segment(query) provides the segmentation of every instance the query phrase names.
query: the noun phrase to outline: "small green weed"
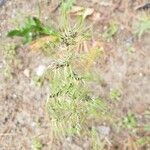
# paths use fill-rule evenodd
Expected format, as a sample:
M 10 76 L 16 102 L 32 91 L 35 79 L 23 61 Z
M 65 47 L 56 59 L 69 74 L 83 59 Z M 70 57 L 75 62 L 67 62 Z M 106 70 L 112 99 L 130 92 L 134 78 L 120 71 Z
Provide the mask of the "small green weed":
M 133 116 L 135 115 L 130 112 L 128 112 L 127 116 L 124 117 L 122 121 L 122 125 L 123 127 L 128 129 L 132 131 L 134 131 L 137 126 L 137 121 L 135 116 Z
M 135 52 L 135 48 L 131 45 L 129 45 L 127 49 L 128 55 L 130 56 Z
M 140 40 L 144 33 L 146 33 L 148 31 L 150 31 L 150 16 L 145 14 L 143 16 L 142 14 L 134 25 L 133 29 L 134 27 L 134 31 L 135 35 L 137 35 Z
M 43 83 L 44 85 L 44 80 L 45 80 L 44 76 L 40 76 L 34 75 L 32 79 L 34 82 L 36 86 L 41 87 L 42 87 Z
M 149 145 L 150 147 L 150 137 L 145 137 L 138 139 L 136 142 L 138 145 L 143 146 Z
M 109 41 L 112 40 L 112 39 L 116 34 L 118 31 L 118 26 L 116 22 L 112 21 L 112 23 L 111 21 L 108 27 L 104 33 L 103 32 L 103 37 L 107 40 Z
M 110 96 L 111 100 L 115 101 L 120 99 L 122 94 L 121 94 L 120 90 L 116 89 L 112 89 L 110 92 Z
M 40 137 L 35 137 L 37 138 L 34 138 L 32 145 L 33 150 L 41 150 L 43 146 L 43 145 L 40 139 L 38 138 Z
M 8 33 L 8 36 L 11 37 L 17 36 L 22 37 L 23 37 L 23 42 L 24 44 L 29 43 L 34 40 L 42 36 L 47 35 L 54 35 L 58 34 L 56 33 L 54 28 L 51 26 L 47 26 L 41 23 L 41 22 L 38 18 L 34 17 L 27 17 L 23 26 L 18 29 L 13 30 Z

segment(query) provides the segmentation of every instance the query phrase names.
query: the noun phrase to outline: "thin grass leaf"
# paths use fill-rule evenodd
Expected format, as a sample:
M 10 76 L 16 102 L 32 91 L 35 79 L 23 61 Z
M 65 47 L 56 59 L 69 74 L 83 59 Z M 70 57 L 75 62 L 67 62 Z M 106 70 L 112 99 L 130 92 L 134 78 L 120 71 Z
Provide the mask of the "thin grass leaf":
M 145 14 L 141 16 L 140 16 L 138 20 L 134 25 L 134 31 L 135 35 L 137 35 L 140 40 L 143 35 L 144 34 L 149 31 L 150 31 L 150 16 Z
M 6 34 L 10 37 L 17 36 L 23 36 L 23 34 L 21 30 L 13 30 L 7 33 L 9 34 Z

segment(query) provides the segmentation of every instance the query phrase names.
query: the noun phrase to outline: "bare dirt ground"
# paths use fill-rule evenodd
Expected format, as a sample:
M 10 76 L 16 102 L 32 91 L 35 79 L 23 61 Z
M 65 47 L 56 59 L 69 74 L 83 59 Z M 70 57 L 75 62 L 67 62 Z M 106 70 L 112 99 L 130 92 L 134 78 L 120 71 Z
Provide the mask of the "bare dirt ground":
M 134 17 L 139 15 L 140 12 L 135 11 L 136 7 L 148 1 L 135 0 L 131 1 L 125 0 L 109 0 L 105 1 L 99 0 L 78 0 L 76 4 L 79 6 L 89 7 L 93 8 L 100 13 L 100 19 L 92 22 L 94 23 L 94 33 L 96 33 L 96 37 L 98 40 L 100 34 L 111 20 L 116 20 L 119 24 L 119 31 L 112 41 L 107 43 L 103 42 L 106 53 L 105 58 L 100 61 L 98 68 L 100 75 L 105 83 L 105 85 L 93 85 L 94 91 L 106 99 L 109 99 L 109 93 L 112 88 L 121 89 L 122 96 L 120 101 L 113 106 L 113 113 L 115 113 L 118 118 L 126 115 L 129 110 L 135 114 L 138 119 L 138 127 L 145 123 L 150 122 L 149 117 L 145 117 L 145 113 L 150 107 L 150 33 L 145 33 L 141 40 L 134 38 L 130 30 Z M 34 75 L 36 68 L 40 65 L 48 65 L 50 62 L 49 58 L 37 52 L 37 53 L 31 51 L 25 46 L 17 50 L 18 56 L 21 61 L 18 67 L 16 68 L 11 80 L 5 80 L 3 73 L 4 63 L 3 48 L 0 49 L 0 150 L 28 150 L 32 149 L 32 145 L 34 138 L 38 136 L 42 140 L 43 146 L 42 150 L 50 150 L 48 149 L 57 150 L 57 149 L 64 150 L 90 150 L 91 148 L 90 142 L 86 139 L 81 139 L 83 140 L 68 138 L 61 142 L 54 140 L 51 131 L 50 123 L 46 117 L 44 104 L 49 90 L 46 83 L 41 87 L 35 86 L 32 80 L 32 76 Z M 3 6 L 0 6 L 0 46 L 12 42 L 20 43 L 20 39 L 13 40 L 6 37 L 7 32 L 15 27 L 17 22 L 21 22 L 25 16 L 31 15 L 35 16 L 39 14 L 38 1 L 36 0 L 6 0 Z M 129 142 L 131 137 L 129 133 L 125 129 L 118 133 L 109 123 L 108 125 L 104 124 L 105 127 L 109 127 L 109 132 L 107 136 L 108 141 L 108 145 L 110 144 L 111 149 L 125 150 L 124 144 Z M 52 0 L 42 1 L 40 1 L 41 14 L 41 19 L 45 21 L 51 18 L 57 22 L 58 11 L 52 12 L 59 2 Z M 135 52 L 129 56 L 127 49 L 128 49 L 127 44 L 130 43 L 135 47 Z M 150 135 L 150 133 L 139 131 L 139 136 Z M 138 148 L 140 149 L 149 150 L 149 146 Z M 130 150 L 135 150 L 133 146 Z M 87 18 L 87 22 L 91 22 Z

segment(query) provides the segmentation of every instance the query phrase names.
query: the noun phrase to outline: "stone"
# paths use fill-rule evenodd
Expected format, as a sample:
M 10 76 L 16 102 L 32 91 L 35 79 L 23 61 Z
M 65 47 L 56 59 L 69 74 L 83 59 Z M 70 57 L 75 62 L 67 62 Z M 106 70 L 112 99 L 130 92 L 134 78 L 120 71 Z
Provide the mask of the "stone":
M 29 69 L 25 69 L 23 72 L 24 75 L 29 78 L 30 76 L 30 70 Z
M 99 126 L 97 129 L 101 137 L 102 136 L 108 136 L 110 132 L 110 127 L 102 125 L 103 126 Z
M 40 77 L 45 73 L 46 68 L 47 67 L 43 65 L 39 65 L 36 69 L 36 75 Z

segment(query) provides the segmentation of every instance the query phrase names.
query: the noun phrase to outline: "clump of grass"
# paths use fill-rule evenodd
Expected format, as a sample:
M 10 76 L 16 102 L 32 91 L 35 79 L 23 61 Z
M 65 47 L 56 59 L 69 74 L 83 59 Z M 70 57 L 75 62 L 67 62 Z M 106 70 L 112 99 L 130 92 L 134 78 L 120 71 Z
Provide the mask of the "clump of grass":
M 129 56 L 131 56 L 135 51 L 135 49 L 132 45 L 128 45 L 127 50 Z
M 112 40 L 112 39 L 116 34 L 118 31 L 118 24 L 114 21 L 110 22 L 110 23 L 108 27 L 104 33 L 103 32 L 103 37 L 107 40 L 109 41 Z
M 92 150 L 102 150 L 106 149 L 104 148 L 105 146 L 105 142 L 101 139 L 100 138 L 98 133 L 95 127 L 92 127 L 90 134 L 91 138 L 92 146 Z
M 61 0 L 61 16 L 60 21 L 61 19 L 61 27 L 64 28 L 66 27 L 64 26 L 68 26 L 69 22 L 68 16 L 69 14 L 69 12 L 73 6 L 76 0 Z
M 58 136 L 62 135 L 63 136 L 73 136 L 77 135 L 79 136 L 83 133 L 88 130 L 87 122 L 94 118 L 94 119 L 105 118 L 108 111 L 107 103 L 98 97 L 94 97 L 86 86 L 86 81 L 84 77 L 83 72 L 80 74 L 78 69 L 78 64 L 84 63 L 84 67 L 90 68 L 91 65 L 97 55 L 98 50 L 94 51 L 89 51 L 89 53 L 85 55 L 87 63 L 82 62 L 84 55 L 79 54 L 76 50 L 79 44 L 81 44 L 89 38 L 87 31 L 87 27 L 85 27 L 82 18 L 72 28 L 70 24 L 68 24 L 61 29 L 60 32 L 61 45 L 64 45 L 63 54 L 57 58 L 57 63 L 54 63 L 54 66 L 48 68 L 50 72 L 51 78 L 50 82 L 52 91 L 47 100 L 47 104 L 46 104 L 49 115 L 51 120 L 55 135 Z M 68 17 L 66 14 L 64 17 Z M 90 61 L 90 66 L 89 64 Z
M 84 133 L 88 130 L 88 122 L 92 120 L 106 119 L 109 115 L 108 106 L 106 102 L 102 99 L 93 95 L 86 85 L 87 83 L 84 77 L 85 73 L 90 69 L 93 63 L 97 57 L 97 54 L 101 54 L 101 49 L 95 48 L 86 53 L 81 55 L 76 49 L 90 38 L 89 34 L 90 30 L 86 25 L 85 27 L 84 21 L 82 17 L 73 25 L 69 22 L 68 13 L 74 1 L 62 1 L 61 15 L 62 23 L 59 29 L 57 29 L 53 32 L 47 28 L 47 33 L 39 20 L 31 19 L 36 25 L 31 27 L 25 38 L 25 42 L 29 42 L 35 40 L 32 46 L 33 48 L 41 46 L 40 44 L 48 41 L 54 45 L 56 49 L 52 56 L 55 61 L 47 68 L 42 79 L 46 76 L 49 80 L 50 90 L 51 91 L 47 99 L 46 106 L 46 111 L 47 111 L 53 127 L 54 135 L 58 137 L 73 136 L 79 136 Z M 13 36 L 18 34 L 20 37 L 26 28 L 22 28 L 20 34 L 20 30 L 10 32 L 9 35 Z M 78 71 L 78 66 L 82 63 L 84 64 L 82 69 Z M 52 40 L 54 36 L 58 40 Z M 29 33 L 33 35 L 30 39 Z M 50 52 L 52 47 L 48 47 Z M 85 61 L 82 59 L 85 58 Z
M 135 116 L 135 115 L 130 112 L 128 112 L 127 116 L 124 117 L 122 121 L 122 125 L 123 127 L 128 129 L 132 131 L 134 131 L 136 129 L 137 125 L 137 120 Z
M 145 146 L 146 147 L 147 145 L 147 149 L 149 145 L 150 147 L 150 137 L 146 136 L 148 137 L 139 138 L 136 142 L 137 144 L 141 146 Z
M 54 70 L 54 76 L 52 80 L 52 92 L 47 101 L 47 108 L 49 113 L 52 120 L 54 132 L 58 135 L 60 135 L 60 134 L 64 136 L 68 135 L 72 136 L 81 134 L 81 131 L 85 130 L 87 128 L 86 124 L 89 119 L 94 118 L 103 118 L 107 112 L 107 105 L 104 101 L 99 98 L 95 98 L 91 97 L 89 93 L 90 93 L 86 88 L 84 82 L 84 80 L 75 73 L 72 69 L 70 65 L 67 65 L 62 68 L 58 68 L 57 70 Z
M 121 94 L 120 90 L 116 89 L 112 89 L 110 92 L 110 96 L 111 100 L 116 101 L 120 99 L 122 94 Z
M 39 137 L 35 137 L 37 138 L 34 138 L 32 145 L 33 150 L 41 150 L 43 146 L 43 145 Z
M 5 78 L 10 79 L 12 78 L 14 71 L 14 67 L 16 67 L 19 63 L 20 62 L 17 56 L 16 49 L 16 48 L 15 44 L 8 44 L 4 46 L 3 47 L 3 54 L 5 62 L 4 70 L 3 74 L 4 73 Z
M 141 38 L 146 32 L 150 31 L 150 15 L 144 14 L 142 14 L 135 23 L 134 26 L 133 25 L 135 35 L 140 39 L 141 39 Z

